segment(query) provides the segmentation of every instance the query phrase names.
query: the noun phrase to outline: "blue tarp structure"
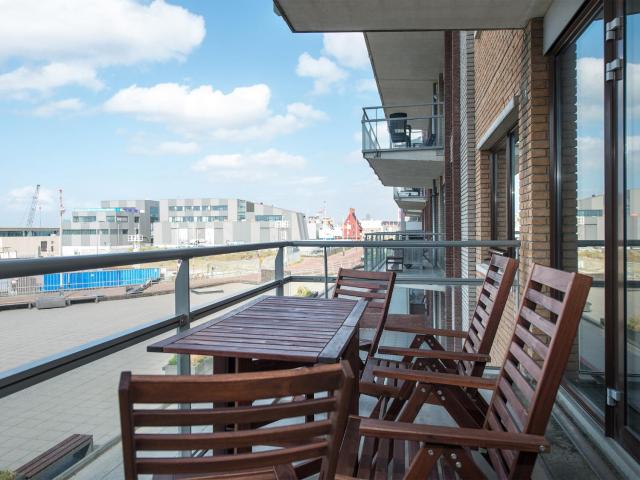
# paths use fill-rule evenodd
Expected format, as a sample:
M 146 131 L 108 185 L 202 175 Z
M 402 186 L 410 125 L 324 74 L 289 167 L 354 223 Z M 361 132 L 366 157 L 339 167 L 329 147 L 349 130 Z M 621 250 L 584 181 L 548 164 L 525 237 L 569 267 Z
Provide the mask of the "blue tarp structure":
M 55 291 L 60 290 L 61 282 L 60 276 L 62 275 L 63 290 L 73 290 L 95 288 L 117 287 L 143 284 L 146 280 L 156 280 L 160 278 L 160 268 L 144 268 L 138 269 L 102 270 L 65 273 L 44 274 L 43 291 Z

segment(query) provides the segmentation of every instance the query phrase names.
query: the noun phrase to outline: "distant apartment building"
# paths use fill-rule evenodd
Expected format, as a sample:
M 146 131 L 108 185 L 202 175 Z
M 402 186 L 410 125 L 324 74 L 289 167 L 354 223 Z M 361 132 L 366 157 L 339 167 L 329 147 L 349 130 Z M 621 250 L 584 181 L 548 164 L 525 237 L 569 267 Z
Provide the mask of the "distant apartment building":
M 142 244 L 152 244 L 152 223 L 159 219 L 159 202 L 152 200 L 106 200 L 101 202 L 101 208 L 89 208 L 74 210 L 71 219 L 63 220 L 63 255 L 73 255 L 109 252 L 115 250 L 128 250 Z
M 605 237 L 604 195 L 599 194 L 577 200 L 576 222 L 577 224 L 577 236 L 578 240 L 592 241 L 596 240 L 603 241 Z M 627 203 L 629 210 L 627 213 L 627 231 L 636 236 L 633 238 L 640 238 L 640 227 L 639 223 L 640 207 L 640 189 L 631 189 L 627 191 Z
M 329 240 L 340 239 L 342 236 L 342 231 L 340 227 L 335 224 L 333 218 L 321 214 L 307 217 L 307 226 L 309 239 L 316 240 Z
M 169 199 L 160 201 L 159 222 L 153 224 L 154 245 L 165 246 L 198 245 L 222 245 L 292 240 L 304 240 L 309 238 L 304 214 L 272 206 L 240 199 L 194 198 L 196 199 Z
M 57 255 L 59 244 L 59 228 L 51 228 L 1 227 L 0 230 L 0 259 L 21 258 L 30 258 L 52 256 Z
M 380 220 L 371 219 L 367 220 L 360 220 L 363 235 L 370 233 L 391 232 L 395 232 L 400 230 L 400 221 Z

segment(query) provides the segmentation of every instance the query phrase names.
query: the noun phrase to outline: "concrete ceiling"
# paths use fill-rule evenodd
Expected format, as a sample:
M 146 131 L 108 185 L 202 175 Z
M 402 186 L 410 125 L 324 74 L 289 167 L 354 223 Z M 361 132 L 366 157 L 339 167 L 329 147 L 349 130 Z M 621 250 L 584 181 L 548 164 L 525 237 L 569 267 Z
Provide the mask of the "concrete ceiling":
M 374 73 L 383 105 L 408 105 L 431 102 L 433 98 L 433 84 L 438 82 L 439 76 L 444 68 L 444 32 L 367 32 L 365 37 Z M 387 114 L 397 111 L 407 112 L 408 117 L 430 115 L 432 111 L 418 108 L 409 109 L 405 107 L 397 109 L 385 108 Z
M 439 150 L 419 150 L 406 152 L 398 151 L 381 151 L 374 154 L 365 154 L 365 158 L 384 186 L 407 187 L 423 188 L 431 185 L 433 179 L 437 179 L 443 174 L 444 166 L 444 158 Z
M 553 0 L 274 0 L 276 11 L 282 15 L 292 30 L 298 32 L 371 31 L 428 30 L 481 30 L 486 29 L 523 28 L 529 19 L 543 16 Z

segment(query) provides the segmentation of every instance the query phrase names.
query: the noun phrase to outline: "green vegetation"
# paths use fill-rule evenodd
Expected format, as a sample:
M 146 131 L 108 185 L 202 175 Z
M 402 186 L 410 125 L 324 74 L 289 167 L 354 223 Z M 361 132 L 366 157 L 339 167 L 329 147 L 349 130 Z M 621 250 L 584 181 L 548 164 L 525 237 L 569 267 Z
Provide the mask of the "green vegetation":
M 314 292 L 312 291 L 308 288 L 304 286 L 300 286 L 297 290 L 295 296 L 302 297 L 310 297 L 314 295 Z
M 0 480 L 15 480 L 17 475 L 13 472 L 9 470 L 0 470 Z

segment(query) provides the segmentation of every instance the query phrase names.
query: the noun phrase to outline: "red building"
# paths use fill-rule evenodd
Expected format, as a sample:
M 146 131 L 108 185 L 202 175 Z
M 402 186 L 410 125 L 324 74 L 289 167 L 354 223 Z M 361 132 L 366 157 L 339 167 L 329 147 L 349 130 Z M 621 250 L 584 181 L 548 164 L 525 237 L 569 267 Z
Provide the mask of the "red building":
M 343 239 L 352 240 L 358 240 L 362 239 L 362 227 L 356 216 L 354 208 L 350 208 L 347 217 L 343 223 L 342 232 L 343 230 Z

